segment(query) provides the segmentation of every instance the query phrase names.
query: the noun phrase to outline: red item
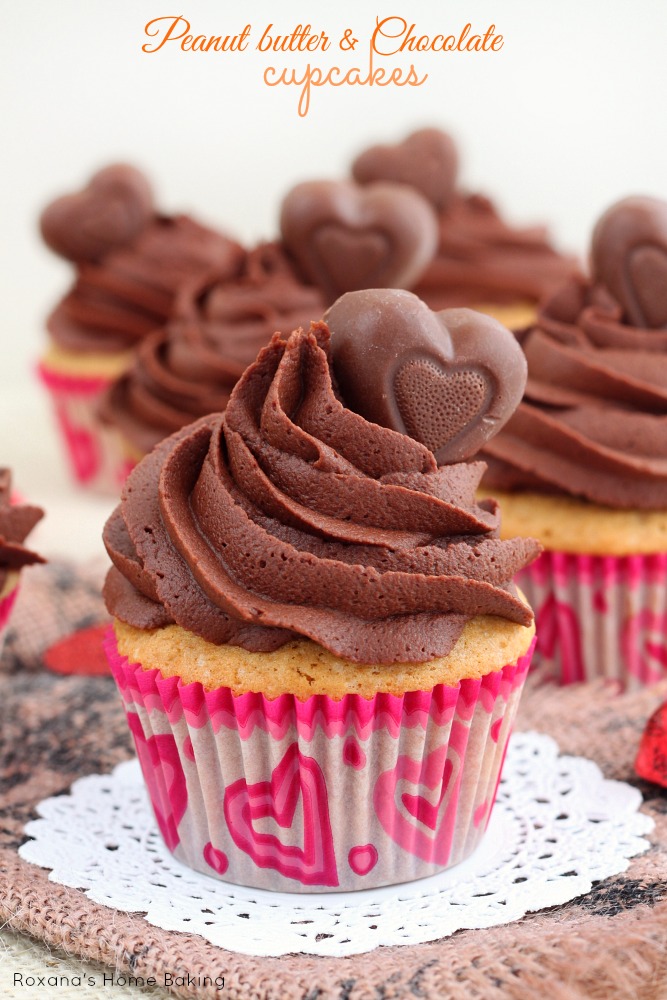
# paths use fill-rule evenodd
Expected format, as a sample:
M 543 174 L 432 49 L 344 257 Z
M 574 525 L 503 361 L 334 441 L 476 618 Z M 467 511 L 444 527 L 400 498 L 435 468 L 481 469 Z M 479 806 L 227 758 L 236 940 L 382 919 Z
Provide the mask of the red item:
M 641 739 L 635 765 L 636 772 L 640 777 L 663 786 L 667 788 L 667 701 L 657 709 L 649 719 Z
M 109 667 L 102 643 L 110 623 L 106 622 L 74 632 L 50 646 L 44 654 L 44 663 L 49 670 L 62 674 L 84 675 L 88 676 L 109 674 Z

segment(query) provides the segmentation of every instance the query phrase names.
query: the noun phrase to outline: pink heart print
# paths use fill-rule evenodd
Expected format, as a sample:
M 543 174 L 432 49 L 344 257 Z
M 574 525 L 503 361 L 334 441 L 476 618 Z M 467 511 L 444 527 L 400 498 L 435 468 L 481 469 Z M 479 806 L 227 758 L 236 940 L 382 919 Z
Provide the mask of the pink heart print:
M 448 862 L 453 834 L 453 822 L 449 821 L 457 806 L 459 782 L 454 773 L 454 762 L 447 757 L 449 747 L 445 745 L 432 752 L 422 761 L 416 761 L 406 755 L 399 756 L 395 767 L 382 773 L 376 782 L 373 798 L 376 813 L 385 832 L 405 851 L 428 862 L 445 866 Z
M 557 649 L 560 652 L 562 683 L 570 683 L 584 680 L 586 676 L 583 659 L 580 622 L 576 610 L 567 602 L 558 600 L 553 594 L 549 594 L 535 615 L 539 652 L 548 660 L 554 659 Z
M 453 767 L 451 760 L 445 760 L 441 791 L 437 800 L 432 802 L 422 796 L 405 793 L 401 796 L 401 801 L 407 812 L 411 815 L 421 824 L 428 826 L 431 830 L 435 831 L 438 820 L 438 814 L 452 775 Z
M 188 797 L 186 781 L 177 747 L 175 738 L 170 734 L 157 735 L 147 738 L 143 730 L 141 721 L 136 713 L 130 712 L 127 716 L 129 726 L 134 738 L 135 746 L 158 826 L 168 848 L 173 851 L 180 842 L 178 826 L 186 810 Z
M 630 673 L 646 684 L 652 684 L 667 677 L 667 614 L 645 608 L 628 617 L 623 624 L 620 640 L 621 651 Z
M 362 770 L 366 763 L 366 755 L 364 751 L 357 741 L 350 737 L 345 742 L 343 749 L 343 759 L 344 763 L 357 770 Z
M 227 856 L 224 852 L 214 847 L 210 841 L 205 846 L 203 852 L 204 859 L 209 866 L 220 875 L 224 874 L 227 871 L 229 863 Z
M 273 771 L 269 780 L 248 785 L 243 777 L 226 788 L 224 799 L 224 814 L 233 842 L 249 855 L 258 867 L 274 869 L 284 876 L 308 885 L 335 886 L 339 885 L 325 780 L 321 769 L 315 760 L 301 753 L 297 743 L 292 743 Z M 274 820 L 277 826 L 293 834 L 286 843 L 273 833 L 261 832 L 254 824 L 266 818 Z M 303 813 L 303 829 L 292 831 L 299 802 Z M 298 834 L 304 846 L 294 844 L 294 833 Z
M 369 844 L 365 845 L 359 845 L 350 849 L 348 856 L 348 862 L 353 872 L 362 877 L 368 874 L 376 865 L 378 858 L 378 852 L 374 845 Z

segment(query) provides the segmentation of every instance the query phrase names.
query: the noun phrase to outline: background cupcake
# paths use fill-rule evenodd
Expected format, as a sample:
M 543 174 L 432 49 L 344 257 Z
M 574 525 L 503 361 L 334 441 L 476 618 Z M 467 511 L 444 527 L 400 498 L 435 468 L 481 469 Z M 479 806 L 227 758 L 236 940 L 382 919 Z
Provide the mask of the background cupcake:
M 12 503 L 11 492 L 11 474 L 9 469 L 0 467 L 0 654 L 2 649 L 11 612 L 18 593 L 20 572 L 24 566 L 44 562 L 42 557 L 25 547 L 23 543 L 30 532 L 43 516 L 43 512 L 41 508 L 17 502 Z
M 96 407 L 103 390 L 129 366 L 139 343 L 171 316 L 176 298 L 184 285 L 213 268 L 230 277 L 239 273 L 244 253 L 236 242 L 184 215 L 168 216 L 157 214 L 148 180 L 135 168 L 118 164 L 97 172 L 83 191 L 57 199 L 44 210 L 41 219 L 42 236 L 53 251 L 73 262 L 77 270 L 74 286 L 46 319 L 50 345 L 39 363 L 39 374 L 51 394 L 73 474 L 78 483 L 106 492 L 118 492 L 115 470 L 109 467 L 100 438 Z
M 539 654 L 546 667 L 564 682 L 604 676 L 617 679 L 630 687 L 664 678 L 667 668 L 667 363 L 667 301 L 664 276 L 667 257 L 667 204 L 651 198 L 629 198 L 611 207 L 597 223 L 591 249 L 592 279 L 569 282 L 543 307 L 537 326 L 522 339 L 530 371 L 524 400 L 501 434 L 486 445 L 484 456 L 490 463 L 483 485 L 502 499 L 505 532 L 538 536 L 547 550 L 522 576 L 522 585 L 537 612 Z
M 497 504 L 473 499 L 482 465 L 463 462 L 440 466 L 425 444 L 343 407 L 333 389 L 331 359 L 343 394 L 360 375 L 372 389 L 388 375 L 382 354 L 373 350 L 380 327 L 405 323 L 400 369 L 415 377 L 414 353 L 447 371 L 449 354 L 477 335 L 476 371 L 506 371 L 488 405 L 501 423 L 520 397 L 525 368 L 512 336 L 488 318 L 456 310 L 447 326 L 409 293 L 375 291 L 346 296 L 328 313 L 334 340 L 321 322 L 284 340 L 276 337 L 237 383 L 224 414 L 202 419 L 161 443 L 130 475 L 121 504 L 106 526 L 105 539 L 113 563 L 104 592 L 116 625 L 109 652 L 162 834 L 175 855 L 193 867 L 233 882 L 288 891 L 363 888 L 427 875 L 462 860 L 475 847 L 488 822 L 511 724 L 531 653 L 533 616 L 510 582 L 515 572 L 536 554 L 538 544 L 527 540 L 499 541 Z M 359 370 L 350 350 L 374 353 L 378 366 Z M 397 410 L 415 416 L 405 391 L 400 391 Z M 418 402 L 429 392 L 426 377 L 413 390 Z M 471 417 L 467 431 L 470 447 L 481 426 Z M 465 453 L 462 427 L 450 447 Z
M 281 249 L 275 244 L 262 244 L 247 253 L 240 278 L 231 280 L 219 272 L 194 282 L 180 294 L 175 311 L 180 316 L 144 340 L 138 349 L 132 367 L 107 390 L 100 403 L 100 416 L 106 428 L 105 443 L 121 481 L 137 461 L 165 437 L 201 416 L 224 410 L 235 383 L 262 347 L 266 346 L 276 331 L 286 336 L 297 327 L 307 328 L 324 314 L 325 305 L 318 290 L 300 283 Z
M 397 145 L 378 145 L 365 150 L 353 161 L 352 174 L 359 183 L 389 180 L 409 185 L 422 193 L 433 206 L 438 222 L 438 245 L 436 253 L 412 290 L 434 310 L 463 306 L 470 307 L 493 315 L 512 330 L 524 329 L 534 321 L 539 303 L 568 277 L 580 271 L 576 260 L 554 249 L 545 226 L 515 227 L 503 219 L 490 199 L 478 193 L 468 194 L 457 189 L 458 157 L 454 142 L 448 134 L 434 127 L 415 131 Z

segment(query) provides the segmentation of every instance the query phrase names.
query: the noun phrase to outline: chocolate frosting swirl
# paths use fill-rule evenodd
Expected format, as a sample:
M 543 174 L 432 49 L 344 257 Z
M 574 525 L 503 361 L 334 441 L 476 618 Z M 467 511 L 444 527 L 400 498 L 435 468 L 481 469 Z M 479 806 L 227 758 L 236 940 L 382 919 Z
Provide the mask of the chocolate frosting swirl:
M 522 337 L 529 371 L 524 400 L 500 434 L 485 446 L 484 456 L 490 464 L 483 484 L 490 489 L 527 490 L 570 495 L 615 508 L 661 509 L 667 506 L 667 331 L 637 327 L 626 321 L 621 307 L 602 285 L 573 279 L 548 301 L 540 313 L 537 327 Z
M 533 617 L 510 582 L 515 572 L 533 558 L 540 546 L 532 540 L 498 540 L 499 515 L 494 501 L 475 502 L 475 490 L 483 469 L 481 462 L 438 467 L 431 452 L 416 440 L 369 422 L 342 406 L 332 384 L 327 326 L 317 322 L 309 332 L 295 331 L 286 343 L 276 335 L 238 382 L 224 414 L 205 417 L 162 442 L 129 476 L 121 502 L 105 527 L 105 542 L 113 563 L 104 588 L 109 612 L 138 628 L 155 628 L 174 622 L 216 644 L 229 643 L 251 650 L 272 650 L 297 637 L 308 637 L 337 654 L 358 663 L 422 662 L 449 652 L 470 616 L 490 613 L 527 626 Z
M 25 547 L 23 543 L 29 533 L 44 515 L 42 508 L 25 504 L 11 504 L 11 474 L 9 469 L 0 467 L 0 591 L 4 586 L 9 572 L 18 570 L 24 566 L 45 561 L 41 556 Z
M 575 259 L 560 254 L 551 247 L 545 227 L 514 228 L 502 219 L 490 200 L 478 194 L 455 196 L 439 214 L 439 245 L 436 255 L 413 291 L 434 310 L 488 303 L 504 304 L 525 300 L 536 303 L 557 289 L 570 276 L 579 272 Z
M 245 369 L 277 331 L 286 336 L 297 327 L 309 328 L 311 321 L 320 319 L 326 307 L 317 289 L 303 285 L 297 278 L 281 249 L 275 244 L 263 244 L 248 252 L 241 277 L 231 281 L 223 274 L 216 273 L 185 288 L 175 308 L 182 318 L 172 320 L 164 329 L 148 337 L 139 347 L 132 368 L 112 386 L 101 405 L 101 414 L 106 423 L 118 426 L 126 438 L 142 453 L 147 453 L 160 440 L 201 416 L 224 410 L 233 388 Z
M 243 250 L 236 242 L 184 215 L 172 217 L 157 216 L 129 243 L 108 252 L 99 262 L 80 263 L 76 284 L 49 316 L 46 326 L 54 342 L 64 349 L 77 352 L 114 353 L 132 348 L 147 334 L 162 326 L 172 313 L 176 299 L 186 285 L 214 268 L 230 279 L 239 273 L 243 259 Z

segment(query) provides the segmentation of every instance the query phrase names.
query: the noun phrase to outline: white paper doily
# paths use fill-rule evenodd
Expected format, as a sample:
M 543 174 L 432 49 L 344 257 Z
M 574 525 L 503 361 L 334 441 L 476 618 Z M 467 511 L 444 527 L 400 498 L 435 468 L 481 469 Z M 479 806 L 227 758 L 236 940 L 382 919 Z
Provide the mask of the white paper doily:
M 309 895 L 277 893 L 233 886 L 190 870 L 174 860 L 159 836 L 136 759 L 119 765 L 111 775 L 93 775 L 74 782 L 70 794 L 48 799 L 36 807 L 41 819 L 28 823 L 24 831 L 33 838 L 19 849 L 21 858 L 51 870 L 49 879 L 84 891 L 92 901 L 120 910 L 143 912 L 150 923 L 162 928 L 199 934 L 215 945 L 255 956 L 280 956 L 294 951 L 331 957 L 363 953 L 380 945 L 419 944 L 445 937 L 461 929 L 483 928 L 515 921 L 529 912 L 561 904 L 589 891 L 594 882 L 626 870 L 629 858 L 646 851 L 650 844 L 641 836 L 653 829 L 653 820 L 639 812 L 641 793 L 624 783 L 605 780 L 596 764 L 586 759 L 559 755 L 556 743 L 542 734 L 524 733 L 512 736 L 492 820 L 482 844 L 471 858 L 449 871 L 420 881 L 366 891 Z

